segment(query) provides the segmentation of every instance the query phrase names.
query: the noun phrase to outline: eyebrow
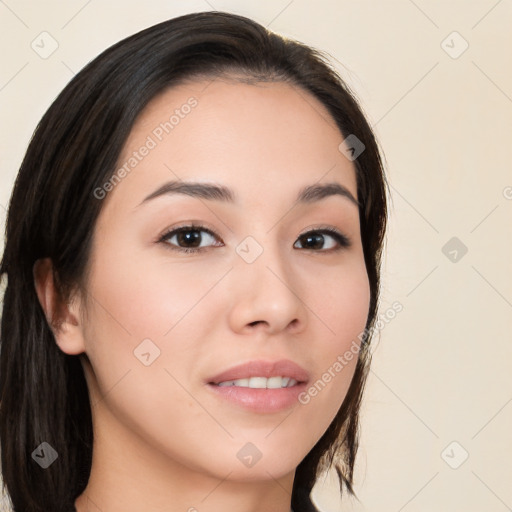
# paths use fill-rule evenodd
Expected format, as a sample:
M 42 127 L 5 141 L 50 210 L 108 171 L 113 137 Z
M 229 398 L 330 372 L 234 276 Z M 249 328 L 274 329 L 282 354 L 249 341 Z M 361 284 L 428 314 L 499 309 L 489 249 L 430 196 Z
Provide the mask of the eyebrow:
M 233 190 L 223 185 L 206 183 L 175 181 L 170 181 L 165 183 L 146 197 L 137 207 L 155 198 L 167 195 L 181 194 L 208 200 L 215 200 L 230 203 L 236 203 L 236 195 Z M 300 190 L 294 204 L 309 204 L 323 199 L 328 197 L 337 195 L 345 198 L 354 204 L 359 207 L 359 202 L 347 188 L 336 182 L 316 184 L 307 186 Z

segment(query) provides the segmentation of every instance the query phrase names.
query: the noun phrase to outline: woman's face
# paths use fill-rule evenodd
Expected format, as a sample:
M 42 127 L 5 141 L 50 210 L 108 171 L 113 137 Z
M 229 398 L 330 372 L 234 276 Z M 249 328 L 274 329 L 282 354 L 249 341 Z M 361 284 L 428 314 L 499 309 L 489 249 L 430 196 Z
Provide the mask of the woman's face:
M 105 439 L 104 448 L 122 455 L 128 441 L 140 460 L 157 459 L 161 464 L 232 480 L 253 480 L 290 475 L 326 430 L 342 404 L 355 369 L 359 339 L 367 320 L 370 294 L 361 241 L 357 199 L 355 165 L 338 149 L 343 138 L 324 106 L 308 93 L 283 83 L 247 84 L 218 80 L 179 85 L 156 97 L 137 120 L 118 163 L 117 178 L 94 193 L 105 202 L 95 228 L 88 288 L 87 322 L 82 328 L 81 351 L 85 351 L 90 362 L 83 360 L 93 408 L 93 419 L 98 439 Z M 233 387 L 213 385 L 216 376 L 236 366 L 256 361 L 270 364 L 243 370 L 239 377 L 299 376 L 297 385 L 286 389 L 250 389 L 246 380 Z M 296 202 L 304 188 L 328 184 L 339 185 L 340 194 L 311 194 Z M 190 183 L 221 187 L 232 195 L 208 193 Z M 283 386 L 288 381 L 255 379 L 251 385 Z M 300 375 L 290 363 L 271 368 L 275 361 L 289 360 L 304 369 Z M 153 194 L 172 181 L 167 193 Z

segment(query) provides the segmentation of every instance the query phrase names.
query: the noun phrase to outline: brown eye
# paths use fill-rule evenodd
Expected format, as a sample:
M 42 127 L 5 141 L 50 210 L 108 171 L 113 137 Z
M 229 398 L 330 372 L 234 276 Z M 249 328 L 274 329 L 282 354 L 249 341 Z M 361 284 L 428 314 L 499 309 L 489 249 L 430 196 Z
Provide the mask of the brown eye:
M 218 238 L 212 231 L 202 226 L 190 225 L 173 229 L 162 236 L 159 241 L 168 245 L 171 249 L 186 252 L 199 252 L 213 245 L 220 245 L 217 243 L 210 243 Z
M 349 246 L 350 242 L 346 236 L 336 230 L 330 229 L 322 229 L 318 230 L 310 231 L 301 235 L 298 240 L 304 246 L 301 248 L 319 251 L 338 250 Z

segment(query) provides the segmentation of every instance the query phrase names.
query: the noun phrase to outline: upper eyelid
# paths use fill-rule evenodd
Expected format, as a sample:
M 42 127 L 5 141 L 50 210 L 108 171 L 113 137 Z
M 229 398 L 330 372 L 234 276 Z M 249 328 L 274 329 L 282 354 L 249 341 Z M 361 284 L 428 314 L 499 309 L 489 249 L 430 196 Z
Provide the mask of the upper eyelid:
M 191 221 L 184 224 L 170 227 L 165 229 L 157 238 L 157 240 L 161 240 L 166 237 L 172 233 L 178 232 L 182 230 L 196 230 L 205 231 L 213 236 L 220 238 L 220 237 L 214 229 L 202 224 L 197 224 Z
M 165 229 L 159 237 L 160 238 L 174 232 L 187 229 L 192 230 L 198 230 L 205 231 L 214 236 L 220 237 L 214 229 L 204 225 L 200 224 L 195 224 L 191 222 L 187 224 L 180 225 Z M 334 230 L 344 235 L 343 231 L 338 228 L 333 227 L 324 225 L 317 227 L 310 227 L 306 228 L 297 235 L 299 237 L 310 232 L 315 232 L 325 230 L 330 231 Z

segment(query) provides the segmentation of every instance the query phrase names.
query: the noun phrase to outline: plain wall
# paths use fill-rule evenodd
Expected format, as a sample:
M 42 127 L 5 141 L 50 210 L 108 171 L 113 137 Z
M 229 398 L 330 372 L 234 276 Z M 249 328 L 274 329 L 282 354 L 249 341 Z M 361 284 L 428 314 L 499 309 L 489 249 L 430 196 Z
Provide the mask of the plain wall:
M 392 199 L 383 275 L 381 314 L 384 318 L 376 345 L 362 413 L 362 431 L 355 486 L 360 501 L 344 498 L 341 506 L 334 477 L 316 485 L 313 496 L 321 511 L 500 511 L 512 508 L 512 440 L 510 435 L 512 420 L 512 282 L 511 271 L 512 251 L 512 59 L 512 3 L 506 0 L 450 1 L 322 1 L 291 0 L 254 2 L 213 0 L 203 1 L 47 1 L 6 0 L 0 3 L 0 113 L 0 218 L 3 228 L 11 188 L 33 129 L 52 101 L 77 71 L 111 44 L 150 25 L 185 13 L 215 9 L 247 15 L 274 31 L 327 51 L 344 79 L 354 88 L 384 150 Z M 49 58 L 43 58 L 30 47 L 46 30 L 59 46 Z M 398 300 L 404 309 L 390 319 L 389 307 Z

